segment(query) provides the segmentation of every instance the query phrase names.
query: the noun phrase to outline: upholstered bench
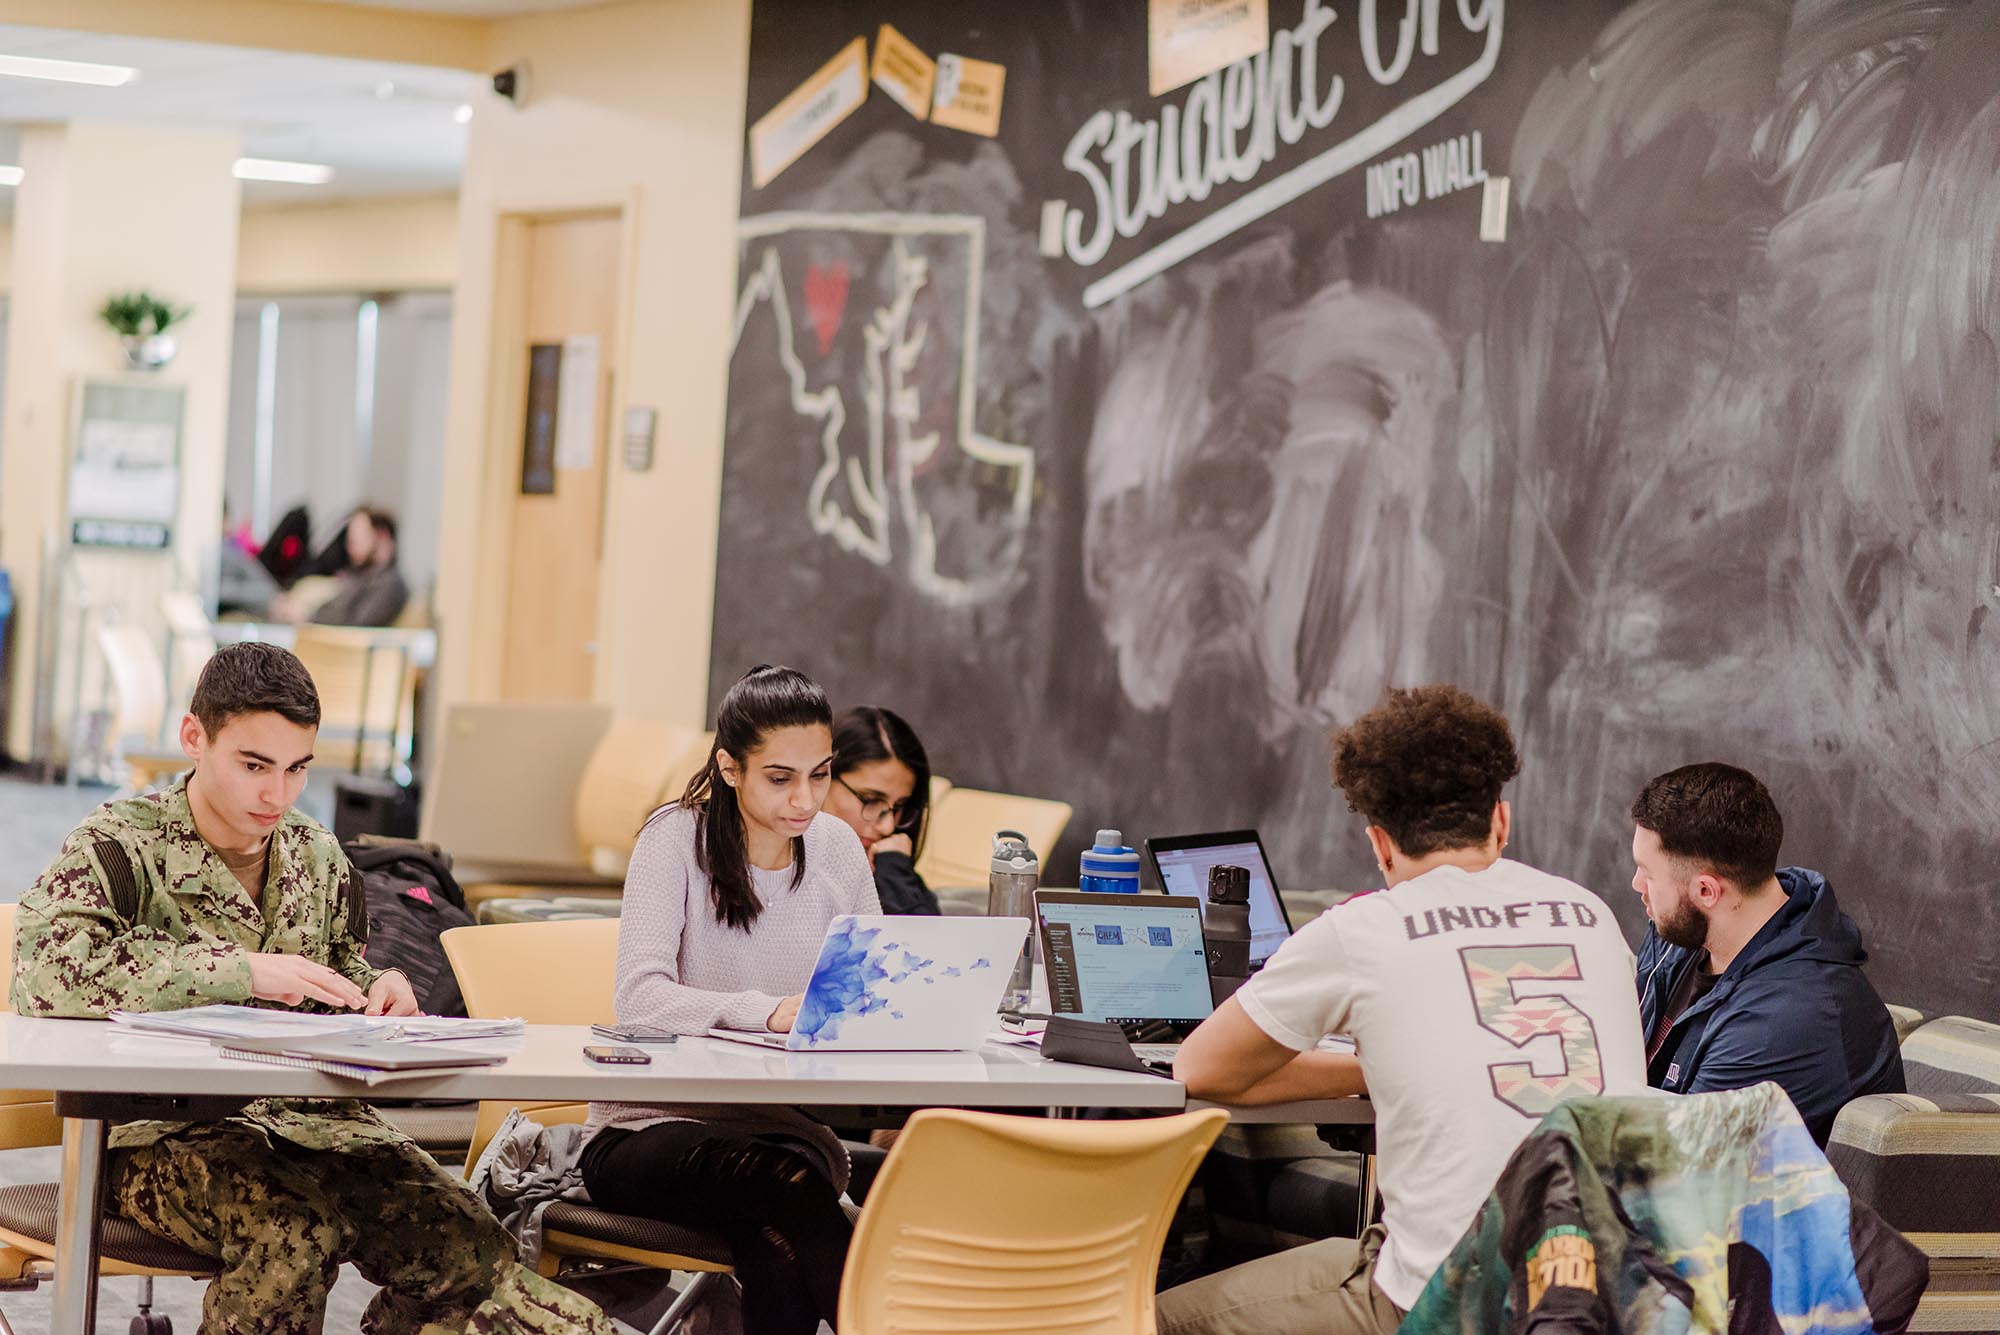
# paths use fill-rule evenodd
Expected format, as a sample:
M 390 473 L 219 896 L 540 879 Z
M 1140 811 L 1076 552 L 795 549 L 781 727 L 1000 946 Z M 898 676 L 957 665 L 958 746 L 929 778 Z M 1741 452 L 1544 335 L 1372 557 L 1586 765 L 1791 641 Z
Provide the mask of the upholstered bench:
M 1839 1113 L 1826 1152 L 1848 1188 L 1931 1256 L 1931 1284 L 1911 1326 L 1912 1331 L 2000 1331 L 2000 1025 L 1949 1015 L 1921 1025 L 1901 1045 L 1908 1093 L 1870 1096 L 1852 1102 Z

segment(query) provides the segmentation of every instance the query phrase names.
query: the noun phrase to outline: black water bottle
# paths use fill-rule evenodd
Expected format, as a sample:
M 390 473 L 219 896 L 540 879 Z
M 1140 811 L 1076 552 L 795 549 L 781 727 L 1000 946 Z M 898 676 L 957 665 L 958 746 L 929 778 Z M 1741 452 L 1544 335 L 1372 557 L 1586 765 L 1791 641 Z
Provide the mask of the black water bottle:
M 1213 1003 L 1218 1005 L 1231 996 L 1248 975 L 1251 938 L 1249 899 L 1249 874 L 1247 868 L 1231 865 L 1218 865 L 1210 869 L 1207 891 L 1208 906 L 1204 916 L 1204 932 Z

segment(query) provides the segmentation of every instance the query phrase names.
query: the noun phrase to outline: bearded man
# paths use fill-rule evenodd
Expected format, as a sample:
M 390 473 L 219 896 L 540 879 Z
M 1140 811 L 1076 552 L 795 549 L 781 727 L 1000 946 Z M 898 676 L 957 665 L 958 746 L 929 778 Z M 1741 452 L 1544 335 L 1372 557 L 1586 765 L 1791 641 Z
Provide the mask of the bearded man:
M 1857 925 L 1839 908 L 1829 881 L 1817 871 L 1777 865 L 1784 824 L 1769 792 L 1752 774 L 1731 765 L 1704 762 L 1675 769 L 1648 782 L 1632 805 L 1634 889 L 1645 903 L 1650 923 L 1637 968 L 1650 1085 L 1676 1094 L 1731 1090 L 1771 1080 L 1785 1089 L 1817 1142 L 1824 1146 L 1840 1107 L 1860 1096 L 1906 1089 L 1893 1020 L 1861 968 L 1867 958 Z

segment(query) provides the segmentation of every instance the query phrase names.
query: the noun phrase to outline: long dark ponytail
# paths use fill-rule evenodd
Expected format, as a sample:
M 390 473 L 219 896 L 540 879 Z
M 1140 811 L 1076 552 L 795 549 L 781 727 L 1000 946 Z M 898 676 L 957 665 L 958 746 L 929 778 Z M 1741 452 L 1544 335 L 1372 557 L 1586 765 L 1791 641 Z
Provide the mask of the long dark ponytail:
M 715 740 L 707 763 L 692 777 L 677 804 L 695 813 L 694 847 L 697 865 L 709 880 L 718 922 L 747 931 L 762 909 L 752 884 L 743 819 L 736 790 L 724 780 L 719 759 L 726 751 L 741 769 L 769 733 L 787 727 L 816 725 L 831 728 L 831 708 L 824 691 L 806 675 L 784 666 L 755 666 L 726 693 L 717 712 Z M 792 886 L 796 889 L 806 874 L 806 851 L 804 837 L 794 837 Z
M 898 761 L 911 771 L 915 783 L 895 831 L 910 836 L 914 856 L 921 855 L 927 824 L 928 801 L 932 775 L 927 753 L 911 726 L 893 711 L 875 706 L 855 706 L 841 713 L 833 727 L 834 773 L 836 779 L 863 764 L 885 760 Z

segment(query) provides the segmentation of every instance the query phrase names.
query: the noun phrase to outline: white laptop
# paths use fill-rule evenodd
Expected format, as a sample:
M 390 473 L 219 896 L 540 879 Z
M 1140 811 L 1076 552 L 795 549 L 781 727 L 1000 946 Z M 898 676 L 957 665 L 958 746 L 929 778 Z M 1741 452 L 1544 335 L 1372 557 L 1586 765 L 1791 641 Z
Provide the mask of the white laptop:
M 787 1034 L 711 1028 L 711 1036 L 793 1051 L 968 1051 L 979 1046 L 996 1027 L 999 1003 L 1030 926 L 1028 919 L 881 915 L 843 915 L 832 919 L 794 1024 Z

